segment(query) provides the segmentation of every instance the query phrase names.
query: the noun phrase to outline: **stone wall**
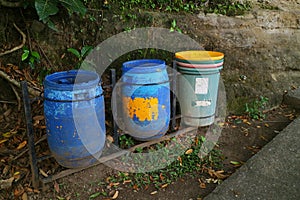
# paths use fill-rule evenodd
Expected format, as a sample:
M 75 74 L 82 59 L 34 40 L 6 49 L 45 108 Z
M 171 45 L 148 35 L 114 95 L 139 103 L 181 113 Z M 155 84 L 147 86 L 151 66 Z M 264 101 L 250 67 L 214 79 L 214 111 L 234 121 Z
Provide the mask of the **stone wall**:
M 269 97 L 271 106 L 280 104 L 284 95 L 286 90 L 300 86 L 300 1 L 259 1 L 253 1 L 253 9 L 248 13 L 243 16 L 230 17 L 211 14 L 199 14 L 195 21 L 190 34 L 194 36 L 207 49 L 221 51 L 225 53 L 225 62 L 222 74 L 226 89 L 228 106 L 228 111 L 233 112 L 242 111 L 244 104 L 261 95 Z

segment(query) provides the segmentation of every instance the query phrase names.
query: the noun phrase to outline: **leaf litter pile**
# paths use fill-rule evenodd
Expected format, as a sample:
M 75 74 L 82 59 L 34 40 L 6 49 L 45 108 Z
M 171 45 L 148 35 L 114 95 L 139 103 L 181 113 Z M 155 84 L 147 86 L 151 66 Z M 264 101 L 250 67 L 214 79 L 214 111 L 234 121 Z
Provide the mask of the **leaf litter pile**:
M 165 191 L 171 184 L 179 180 L 186 180 L 188 176 L 197 180 L 198 187 L 202 190 L 210 189 L 210 192 L 214 188 L 207 186 L 219 184 L 231 174 L 254 154 L 256 153 L 282 129 L 296 117 L 295 112 L 285 106 L 280 107 L 266 112 L 267 118 L 259 120 L 253 120 L 247 115 L 238 116 L 232 115 L 228 116 L 225 122 L 217 125 L 223 128 L 224 134 L 214 149 L 204 158 L 198 157 L 201 144 L 205 141 L 204 133 L 208 130 L 199 129 L 197 137 L 192 138 L 192 143 L 191 147 L 185 150 L 183 155 L 179 156 L 165 168 L 153 172 L 143 173 L 129 173 L 119 172 L 112 175 L 103 180 L 99 180 L 98 185 L 88 191 L 88 194 L 82 194 L 83 199 L 95 199 L 99 198 L 110 199 L 124 199 L 127 190 L 134 191 L 138 193 L 146 193 L 154 196 L 161 191 Z M 10 64 L 6 66 L 0 66 L 0 71 L 4 72 L 9 75 L 7 85 L 12 87 L 7 89 L 16 97 L 8 99 L 0 99 L 0 169 L 1 173 L 0 182 L 0 199 L 19 199 L 26 200 L 31 195 L 37 195 L 42 197 L 44 192 L 32 188 L 30 165 L 28 153 L 26 128 L 20 87 L 12 81 L 19 82 L 23 80 L 27 81 L 30 88 L 37 93 L 42 92 L 42 86 L 41 81 L 37 81 L 38 74 L 34 74 L 31 69 L 19 69 L 19 67 Z M 36 100 L 31 103 L 35 138 L 35 146 L 37 157 L 45 156 L 50 154 L 45 136 L 45 128 L 43 110 L 43 102 L 40 100 Z M 65 169 L 52 158 L 45 160 L 38 165 L 40 176 L 47 177 Z M 189 137 L 180 136 L 155 144 L 146 147 L 134 149 L 136 153 L 154 151 L 166 146 L 173 140 L 180 140 L 184 143 L 187 140 L 191 140 Z M 57 199 L 73 199 L 78 194 L 71 194 L 65 195 L 68 191 L 63 191 L 59 186 L 55 180 L 51 186 Z M 126 135 L 120 136 L 120 147 L 127 149 L 140 143 Z M 248 152 L 240 156 L 237 147 L 232 149 L 232 146 L 239 146 Z M 112 122 L 106 120 L 107 132 L 112 132 Z M 108 141 L 113 141 L 112 137 L 108 135 Z M 234 145 L 227 141 L 229 137 L 234 144 Z M 105 98 L 110 99 L 107 92 Z M 232 141 L 235 137 L 240 140 Z M 165 155 L 170 156 L 169 152 Z

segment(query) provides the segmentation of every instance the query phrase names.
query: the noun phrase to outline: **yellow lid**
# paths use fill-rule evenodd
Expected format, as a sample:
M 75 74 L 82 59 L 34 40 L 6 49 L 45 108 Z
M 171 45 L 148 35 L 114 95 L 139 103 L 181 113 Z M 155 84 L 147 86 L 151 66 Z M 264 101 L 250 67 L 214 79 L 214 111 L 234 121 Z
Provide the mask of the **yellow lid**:
M 182 60 L 199 61 L 216 60 L 220 60 L 224 58 L 224 54 L 220 52 L 210 51 L 204 51 L 194 50 L 192 51 L 184 51 L 175 53 L 175 57 Z

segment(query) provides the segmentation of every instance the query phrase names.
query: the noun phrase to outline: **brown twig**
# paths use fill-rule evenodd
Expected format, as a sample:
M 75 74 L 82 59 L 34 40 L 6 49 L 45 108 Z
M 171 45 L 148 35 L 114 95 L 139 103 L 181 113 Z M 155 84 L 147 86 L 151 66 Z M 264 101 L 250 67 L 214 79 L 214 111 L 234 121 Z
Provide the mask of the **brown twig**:
M 42 53 L 43 55 L 46 59 L 51 68 L 53 69 L 53 65 L 52 62 L 51 62 L 46 54 L 37 41 L 36 43 L 38 47 Z
M 21 99 L 15 87 L 11 84 L 12 85 L 10 85 L 13 91 L 14 92 L 17 99 L 18 105 L 18 113 L 21 109 Z
M 8 7 L 13 8 L 22 7 L 23 5 L 23 1 L 22 0 L 17 2 L 13 2 L 2 0 L 0 0 L 0 5 L 5 6 L 3 7 Z
M 0 100 L 0 103 L 11 104 L 16 104 L 18 103 L 14 101 Z
M 19 45 L 13 48 L 2 53 L 0 53 L 0 57 L 4 55 L 9 54 L 15 51 L 20 49 L 25 45 L 26 41 L 26 35 L 19 29 L 15 23 L 13 23 L 14 26 L 17 30 L 22 36 L 22 43 Z
M 19 82 L 14 79 L 10 78 L 10 76 L 4 72 L 0 70 L 0 77 L 4 78 L 6 80 L 10 83 L 18 87 L 19 88 L 21 87 Z M 37 90 L 30 87 L 28 87 L 28 90 L 31 95 L 36 96 L 40 96 L 40 91 Z

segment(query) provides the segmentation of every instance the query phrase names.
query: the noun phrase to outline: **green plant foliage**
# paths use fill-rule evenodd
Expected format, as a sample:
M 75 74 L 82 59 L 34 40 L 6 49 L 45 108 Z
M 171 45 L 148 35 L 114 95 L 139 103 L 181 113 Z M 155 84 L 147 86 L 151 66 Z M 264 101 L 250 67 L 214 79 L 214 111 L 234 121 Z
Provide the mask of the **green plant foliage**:
M 47 20 L 50 15 L 54 15 L 58 13 L 59 9 L 57 7 L 57 1 L 41 0 L 36 0 L 35 2 L 35 6 L 37 13 L 39 17 L 39 20 L 43 21 Z
M 206 157 L 202 158 L 199 157 L 200 150 L 202 145 L 207 139 L 203 136 L 197 136 L 195 139 L 187 137 L 185 141 L 191 141 L 192 145 L 187 149 L 182 149 L 182 145 L 183 145 L 180 141 L 176 142 L 176 138 L 170 139 L 177 144 L 168 149 L 165 148 L 166 145 L 172 145 L 167 142 L 163 142 L 155 144 L 150 147 L 141 149 L 143 148 L 136 149 L 137 153 L 135 159 L 136 163 L 143 162 L 143 165 L 155 166 L 160 163 L 165 162 L 172 157 L 174 158 L 172 163 L 169 163 L 167 167 L 152 172 L 132 173 L 120 173 L 116 176 L 110 177 L 110 182 L 113 183 L 123 182 L 130 179 L 131 185 L 135 188 L 141 188 L 151 184 L 158 189 L 164 185 L 169 184 L 186 175 L 194 176 L 203 169 L 203 166 L 218 169 L 222 168 L 222 164 L 223 158 L 222 154 L 218 149 L 213 149 Z M 131 137 L 123 134 L 120 138 L 120 146 L 124 148 L 134 145 L 134 142 Z M 159 156 L 150 156 L 146 161 L 142 159 L 143 153 L 148 153 L 155 153 L 155 152 L 159 153 Z M 179 149 L 183 154 L 179 156 L 177 154 Z
M 170 31 L 171 32 L 178 31 L 176 32 L 182 33 L 182 31 L 177 25 L 177 23 L 175 19 L 174 19 L 171 24 Z
M 75 67 L 77 70 L 82 64 L 89 65 L 87 64 L 91 64 L 92 63 L 86 62 L 83 63 L 85 57 L 93 50 L 93 46 L 84 46 L 80 51 L 76 49 L 72 48 L 68 48 L 67 51 L 71 53 L 76 56 L 76 57 L 78 60 L 78 62 L 76 66 Z M 87 67 L 89 66 L 85 66 Z
M 35 51 L 30 51 L 27 47 L 23 47 L 23 52 L 21 56 L 22 63 L 23 62 L 24 62 L 28 64 L 29 64 L 29 66 L 33 69 L 35 69 L 35 64 L 40 62 L 40 58 L 41 60 L 39 53 Z
M 261 97 L 257 100 L 254 100 L 254 101 L 250 103 L 246 103 L 245 106 L 245 111 L 247 115 L 251 118 L 257 120 L 266 118 L 265 117 L 265 113 L 264 115 L 263 110 L 266 107 L 269 100 L 267 97 L 259 96 Z
M 57 30 L 54 24 L 50 19 L 50 16 L 55 15 L 59 12 L 59 5 L 60 5 L 67 9 L 70 14 L 74 13 L 72 12 L 78 13 L 82 16 L 86 15 L 86 10 L 87 10 L 83 3 L 79 0 L 35 0 L 34 5 L 36 10 L 39 17 L 39 20 L 48 25 L 48 26 L 54 30 Z
M 119 137 L 120 147 L 124 149 L 125 149 L 129 148 L 134 145 L 134 143 L 133 138 L 127 135 L 122 135 Z
M 196 13 L 200 11 L 204 11 L 206 13 L 213 13 L 227 15 L 240 15 L 251 8 L 249 1 L 242 2 L 231 0 L 196 0 L 192 1 L 180 0 L 176 0 L 172 1 L 168 0 L 111 0 L 114 4 L 118 4 L 121 11 L 127 13 L 134 9 L 139 8 L 149 10 L 158 10 L 164 12 L 178 12 L 182 11 L 183 12 Z

